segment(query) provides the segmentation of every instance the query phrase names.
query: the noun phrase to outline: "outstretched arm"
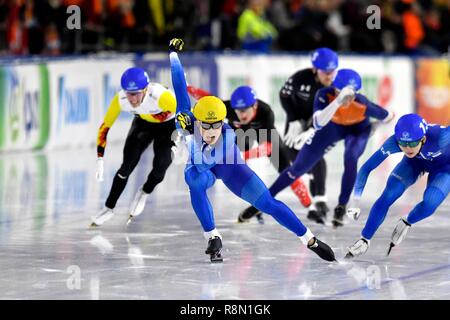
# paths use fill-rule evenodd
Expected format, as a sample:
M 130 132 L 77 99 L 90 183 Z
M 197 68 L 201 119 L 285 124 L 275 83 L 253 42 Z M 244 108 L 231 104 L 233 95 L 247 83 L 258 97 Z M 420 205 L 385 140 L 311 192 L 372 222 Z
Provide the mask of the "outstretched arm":
M 362 194 L 370 172 L 380 165 L 390 154 L 396 153 L 401 151 L 398 146 L 396 141 L 395 136 L 391 136 L 391 137 L 387 139 L 380 149 L 373 154 L 363 165 L 358 172 L 353 194 L 354 194 L 353 199 L 358 202 Z
M 169 48 L 169 55 L 171 67 L 172 82 L 177 100 L 176 113 L 176 125 L 177 127 L 187 131 L 192 134 L 193 133 L 194 119 L 191 108 L 184 71 L 178 56 L 177 52 L 182 50 L 184 43 L 181 39 L 174 38 L 170 41 Z
M 313 113 L 313 125 L 316 130 L 318 130 L 327 125 L 332 118 L 339 107 L 344 104 L 356 94 L 351 86 L 347 86 L 342 89 L 337 97 L 330 104 L 326 105 L 326 98 L 320 95 L 321 91 L 318 91 L 316 94 L 314 104 L 314 110 L 318 110 Z M 324 104 L 327 107 L 323 107 Z
M 359 207 L 360 200 L 369 175 L 371 172 L 373 170 L 381 164 L 390 154 L 402 151 L 398 147 L 395 137 L 396 136 L 392 136 L 386 140 L 382 147 L 371 156 L 363 165 L 358 172 L 352 196 L 346 214 L 354 220 L 358 220 L 361 211 Z
M 190 112 L 191 109 L 190 102 L 187 90 L 187 86 L 185 77 L 183 67 L 179 59 L 177 52 L 182 50 L 184 44 L 181 39 L 171 39 L 169 47 L 169 55 L 170 59 L 171 69 L 172 82 L 176 97 L 177 104 L 176 111 L 177 113 L 182 112 Z

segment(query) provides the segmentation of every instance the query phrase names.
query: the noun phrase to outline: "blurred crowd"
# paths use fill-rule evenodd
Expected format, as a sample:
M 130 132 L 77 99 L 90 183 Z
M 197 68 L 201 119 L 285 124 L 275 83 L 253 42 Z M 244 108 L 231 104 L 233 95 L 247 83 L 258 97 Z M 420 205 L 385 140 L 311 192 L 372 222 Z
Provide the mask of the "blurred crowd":
M 374 53 L 379 52 L 419 55 L 439 55 L 448 51 L 450 44 L 450 0 L 234 0 L 0 0 L 0 55 L 55 55 L 106 51 L 125 52 L 146 52 L 165 51 L 171 37 L 180 37 L 186 40 L 188 50 L 222 51 L 227 50 L 244 50 L 256 52 L 307 51 L 323 46 L 342 52 Z M 81 10 L 81 29 L 69 30 L 67 20 L 75 11 L 68 12 L 67 7 L 77 5 Z

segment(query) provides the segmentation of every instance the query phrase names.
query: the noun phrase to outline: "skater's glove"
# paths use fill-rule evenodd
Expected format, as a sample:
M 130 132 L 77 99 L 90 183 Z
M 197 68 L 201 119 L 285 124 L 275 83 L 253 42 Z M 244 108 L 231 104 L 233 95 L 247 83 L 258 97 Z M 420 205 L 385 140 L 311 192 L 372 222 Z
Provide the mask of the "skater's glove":
M 97 166 L 96 177 L 97 181 L 103 181 L 104 168 L 104 164 L 102 156 L 97 159 Z
M 371 121 L 371 131 L 369 135 L 369 137 L 372 137 L 375 132 L 376 131 L 381 127 L 379 126 L 385 125 L 391 122 L 395 117 L 395 113 L 391 111 L 388 110 L 388 114 L 385 119 L 381 120 L 379 120 Z
M 294 149 L 299 150 L 300 150 L 307 141 L 311 136 L 311 135 L 314 130 L 314 128 L 311 128 L 307 130 L 299 135 L 295 140 L 293 146 Z
M 182 112 L 178 112 L 176 115 L 176 122 L 177 126 L 183 130 L 185 130 L 192 134 L 194 133 L 194 125 L 193 121 L 188 113 Z
M 354 198 L 352 199 L 351 199 L 350 203 L 346 212 L 346 215 L 350 218 L 355 221 L 359 219 L 360 213 L 361 211 L 359 207 L 359 199 L 355 198 Z
M 299 137 L 303 130 L 303 128 L 301 122 L 296 120 L 297 121 L 293 121 L 289 122 L 288 130 L 284 137 L 284 141 L 286 145 L 290 148 L 293 148 L 295 143 Z
M 173 38 L 175 39 L 170 40 L 169 47 L 169 52 L 178 52 L 182 51 L 184 45 L 184 41 L 183 40 L 178 38 Z
M 355 94 L 353 87 L 349 86 L 345 86 L 340 92 L 336 99 L 339 105 L 344 105 L 354 98 Z
M 348 208 L 346 213 L 348 217 L 355 221 L 359 219 L 360 213 L 360 208 Z

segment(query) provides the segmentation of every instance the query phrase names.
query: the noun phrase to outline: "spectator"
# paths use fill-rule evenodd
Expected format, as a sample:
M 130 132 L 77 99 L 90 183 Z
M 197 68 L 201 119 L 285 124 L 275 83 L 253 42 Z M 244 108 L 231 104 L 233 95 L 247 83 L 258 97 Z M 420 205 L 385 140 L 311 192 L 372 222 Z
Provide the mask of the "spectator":
M 266 53 L 270 51 L 273 39 L 277 37 L 277 31 L 273 25 L 264 17 L 268 4 L 267 0 L 250 0 L 246 8 L 239 17 L 237 33 L 239 39 L 242 45 L 242 49 L 255 52 L 262 52 Z

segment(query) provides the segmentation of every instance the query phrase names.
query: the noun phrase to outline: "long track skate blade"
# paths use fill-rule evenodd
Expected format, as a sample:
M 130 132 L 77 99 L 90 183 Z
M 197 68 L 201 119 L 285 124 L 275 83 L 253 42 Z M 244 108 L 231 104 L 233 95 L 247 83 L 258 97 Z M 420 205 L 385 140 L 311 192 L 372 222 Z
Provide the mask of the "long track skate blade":
M 240 224 L 249 222 L 249 221 L 248 219 L 244 219 L 239 216 L 236 223 Z
M 131 222 L 133 218 L 134 217 L 130 215 L 127 220 L 126 225 L 128 226 Z
M 343 227 L 343 223 L 339 221 L 333 220 L 332 223 L 334 229 L 336 229 L 340 227 Z
M 386 256 L 390 256 L 389 255 L 392 249 L 392 248 L 396 245 L 391 242 Z
M 210 257 L 211 262 L 214 263 L 223 262 L 223 258 L 221 254 L 212 254 Z
M 256 216 L 257 220 L 259 224 L 264 224 L 265 222 L 264 223 L 264 219 L 262 215 L 263 214 L 260 214 Z
M 92 222 L 89 227 L 90 228 L 96 228 L 101 226 L 99 225 L 94 222 Z
M 352 255 L 349 251 L 345 256 L 345 257 L 343 258 L 348 260 L 354 258 L 353 253 Z

